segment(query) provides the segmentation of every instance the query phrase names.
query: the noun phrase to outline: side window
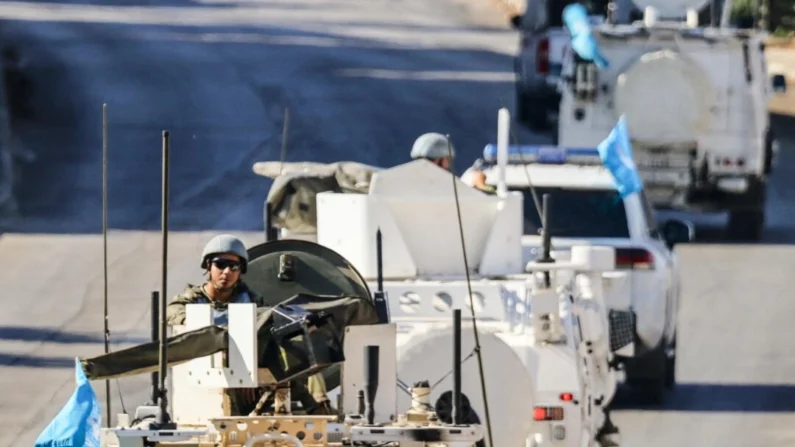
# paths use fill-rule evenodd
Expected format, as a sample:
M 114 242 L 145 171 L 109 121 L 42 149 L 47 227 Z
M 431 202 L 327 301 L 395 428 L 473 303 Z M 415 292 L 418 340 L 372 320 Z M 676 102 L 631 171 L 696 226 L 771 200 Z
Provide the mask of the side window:
M 649 236 L 652 238 L 662 240 L 662 238 L 657 225 L 656 218 L 655 214 L 647 199 L 646 195 L 641 192 L 640 195 L 641 204 L 643 209 L 649 232 Z

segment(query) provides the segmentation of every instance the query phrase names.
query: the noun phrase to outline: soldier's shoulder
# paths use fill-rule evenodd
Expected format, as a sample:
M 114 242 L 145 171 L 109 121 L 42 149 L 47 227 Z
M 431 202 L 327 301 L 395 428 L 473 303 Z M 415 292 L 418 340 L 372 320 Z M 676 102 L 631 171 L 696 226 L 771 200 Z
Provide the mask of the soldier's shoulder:
M 202 285 L 197 285 L 187 284 L 184 290 L 178 294 L 174 298 L 175 300 L 186 301 L 193 301 L 202 296 L 203 296 Z
M 241 282 L 240 286 L 241 292 L 244 292 L 248 294 L 250 300 L 255 303 L 260 307 L 265 305 L 264 298 L 259 294 L 253 290 L 245 283 Z

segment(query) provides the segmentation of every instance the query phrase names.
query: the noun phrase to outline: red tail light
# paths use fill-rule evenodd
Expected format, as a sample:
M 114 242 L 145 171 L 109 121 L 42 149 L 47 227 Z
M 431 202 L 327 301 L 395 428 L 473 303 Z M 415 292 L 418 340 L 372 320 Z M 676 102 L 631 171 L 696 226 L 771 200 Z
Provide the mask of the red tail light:
M 615 262 L 617 270 L 618 269 L 649 270 L 654 268 L 654 258 L 651 252 L 640 248 L 616 248 Z
M 549 55 L 550 47 L 548 38 L 542 38 L 538 44 L 536 55 L 536 70 L 538 74 L 547 75 L 549 72 Z
M 563 407 L 535 407 L 533 414 L 534 420 L 539 421 L 558 421 L 563 420 Z

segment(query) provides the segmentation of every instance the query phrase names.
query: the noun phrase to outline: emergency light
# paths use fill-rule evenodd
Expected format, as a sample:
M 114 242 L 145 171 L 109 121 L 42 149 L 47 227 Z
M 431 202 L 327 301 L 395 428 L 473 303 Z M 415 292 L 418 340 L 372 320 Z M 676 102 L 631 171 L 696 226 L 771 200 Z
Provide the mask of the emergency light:
M 508 145 L 508 164 L 529 164 L 533 163 L 544 164 L 569 164 L 600 165 L 602 164 L 597 148 L 567 148 L 549 145 Z M 497 144 L 489 144 L 485 146 L 483 153 L 483 160 L 487 163 L 496 163 L 497 159 Z

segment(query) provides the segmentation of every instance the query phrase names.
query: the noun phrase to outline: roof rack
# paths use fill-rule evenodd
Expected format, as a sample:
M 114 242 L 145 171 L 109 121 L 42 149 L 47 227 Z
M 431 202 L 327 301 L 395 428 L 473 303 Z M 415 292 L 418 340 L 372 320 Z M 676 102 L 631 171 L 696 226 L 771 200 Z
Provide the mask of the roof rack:
M 549 145 L 508 145 L 508 165 L 549 164 L 601 165 L 602 161 L 596 148 L 567 148 Z M 497 160 L 497 144 L 489 144 L 485 146 L 483 153 L 483 162 L 487 164 L 496 164 Z

